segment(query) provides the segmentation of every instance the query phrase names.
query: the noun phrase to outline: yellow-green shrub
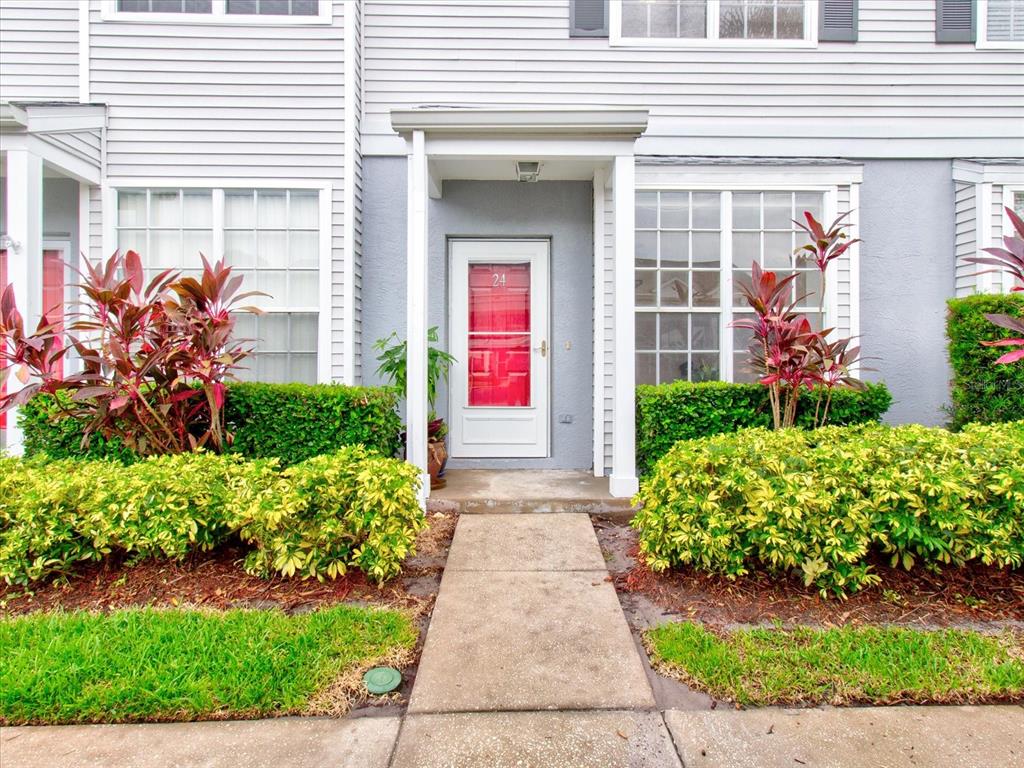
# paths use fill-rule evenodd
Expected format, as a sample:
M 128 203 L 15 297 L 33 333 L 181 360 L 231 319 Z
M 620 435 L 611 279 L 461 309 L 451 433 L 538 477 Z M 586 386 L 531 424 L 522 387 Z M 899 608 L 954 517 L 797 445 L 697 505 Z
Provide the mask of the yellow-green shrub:
M 257 548 L 246 559 L 246 570 L 262 575 L 276 571 L 288 576 L 335 578 L 354 566 L 379 582 L 398 574 L 402 560 L 414 551 L 415 536 L 426 525 L 418 501 L 419 476 L 417 468 L 404 462 L 379 456 L 358 445 L 303 461 L 285 471 L 274 486 L 254 500 L 240 534 Z
M 655 571 L 682 564 L 738 577 L 753 568 L 800 573 L 805 583 L 839 594 L 879 581 L 868 559 L 873 551 L 908 569 L 918 564 L 961 565 L 975 560 L 1004 567 L 1019 567 L 1024 559 L 1024 422 L 987 426 L 972 425 L 959 433 L 913 425 L 897 427 L 874 425 L 774 432 L 758 429 L 677 443 L 646 478 L 636 499 L 643 507 L 632 523 L 640 532 L 640 549 Z
M 246 460 L 238 456 L 205 453 L 156 456 L 128 465 L 106 460 L 83 461 L 0 458 L 0 577 L 8 583 L 24 584 L 54 573 L 67 573 L 80 561 L 99 560 L 114 551 L 136 558 L 180 558 L 193 551 L 210 549 L 238 532 L 258 545 L 258 554 L 272 550 L 276 555 L 260 572 L 279 571 L 285 575 L 334 576 L 353 566 L 381 580 L 397 573 L 423 520 L 416 494 L 418 479 L 403 461 L 384 459 L 359 446 L 281 470 L 277 459 Z

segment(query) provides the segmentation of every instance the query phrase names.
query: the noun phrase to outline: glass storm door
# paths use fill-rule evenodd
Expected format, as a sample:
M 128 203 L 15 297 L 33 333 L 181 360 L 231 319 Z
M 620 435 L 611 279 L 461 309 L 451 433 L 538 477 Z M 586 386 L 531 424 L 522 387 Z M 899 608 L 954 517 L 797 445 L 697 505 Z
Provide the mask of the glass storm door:
M 451 353 L 457 358 L 452 370 L 451 403 L 451 453 L 453 457 L 547 457 L 549 442 L 548 241 L 541 240 L 451 240 Z

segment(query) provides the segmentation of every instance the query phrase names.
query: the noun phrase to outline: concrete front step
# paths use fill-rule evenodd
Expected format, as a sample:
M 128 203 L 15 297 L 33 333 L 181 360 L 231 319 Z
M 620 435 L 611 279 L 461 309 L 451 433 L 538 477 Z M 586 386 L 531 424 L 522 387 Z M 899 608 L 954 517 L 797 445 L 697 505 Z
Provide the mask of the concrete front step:
M 608 493 L 608 478 L 594 476 L 588 472 L 565 470 L 500 470 L 452 469 L 446 473 L 447 487 L 432 492 L 428 504 L 429 511 L 455 511 L 468 514 L 498 514 L 567 512 L 629 516 L 633 507 L 629 499 L 614 498 Z
M 431 497 L 427 503 L 427 512 L 456 512 L 462 514 L 492 514 L 497 515 L 567 513 L 586 514 L 596 514 L 615 519 L 630 519 L 635 511 L 629 499 L 586 499 L 553 501 L 549 499 L 522 499 L 513 501 L 496 499 L 481 500 L 473 499 L 438 499 Z

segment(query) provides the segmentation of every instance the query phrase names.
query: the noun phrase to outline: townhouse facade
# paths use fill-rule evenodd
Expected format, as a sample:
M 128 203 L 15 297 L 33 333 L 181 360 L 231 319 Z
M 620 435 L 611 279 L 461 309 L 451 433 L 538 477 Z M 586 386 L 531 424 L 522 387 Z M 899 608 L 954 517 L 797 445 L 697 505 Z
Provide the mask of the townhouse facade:
M 873 368 L 863 376 L 885 380 L 895 396 L 892 420 L 942 423 L 949 376 L 944 337 L 945 300 L 953 296 L 1010 289 L 1009 281 L 964 262 L 1007 230 L 1004 206 L 1024 210 L 1024 0 L 182 0 L 3 0 L 0 4 L 0 262 L 31 322 L 74 291 L 66 262 L 133 247 L 150 269 L 199 267 L 199 252 L 227 259 L 265 299 L 265 313 L 239 330 L 259 342 L 248 376 L 269 381 L 377 383 L 375 341 L 394 332 L 409 339 L 408 458 L 425 468 L 428 405 L 424 382 L 429 327 L 457 360 L 435 408 L 449 422 L 451 465 L 591 469 L 620 497 L 635 491 L 635 384 L 677 380 L 746 380 L 744 335 L 730 324 L 745 311 L 735 289 L 754 261 L 796 277 L 797 295 L 825 293 L 823 318 L 811 297 L 802 308 L 839 334 L 857 336 Z M 800 238 L 791 221 L 806 209 L 829 220 L 850 210 L 850 233 L 861 238 L 821 286 L 816 270 L 791 255 Z M 17 449 L 17 428 L 7 423 L 6 446 Z

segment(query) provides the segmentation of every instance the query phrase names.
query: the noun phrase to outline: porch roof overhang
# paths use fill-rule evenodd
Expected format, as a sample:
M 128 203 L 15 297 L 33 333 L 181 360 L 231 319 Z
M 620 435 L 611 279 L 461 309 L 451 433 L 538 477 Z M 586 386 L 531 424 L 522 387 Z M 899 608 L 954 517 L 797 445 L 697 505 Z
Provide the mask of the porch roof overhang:
M 391 111 L 391 123 L 394 130 L 406 138 L 417 129 L 429 134 L 504 136 L 516 137 L 529 136 L 556 136 L 573 135 L 584 137 L 626 138 L 635 140 L 647 129 L 649 111 L 642 109 L 609 107 L 601 108 L 519 108 L 421 107 L 410 109 L 396 109 Z
M 422 107 L 391 111 L 392 126 L 405 140 L 411 155 L 414 133 L 424 136 L 423 150 L 428 162 L 429 197 L 440 199 L 444 180 L 517 180 L 515 160 L 536 161 L 541 164 L 540 181 L 593 179 L 597 168 L 607 168 L 616 156 L 633 155 L 636 139 L 647 129 L 648 110 L 628 108 L 523 108 Z
M 26 150 L 42 158 L 47 167 L 81 182 L 99 184 L 102 177 L 103 145 L 107 113 L 106 106 L 101 104 L 83 104 L 72 102 L 0 102 L 0 150 Z

